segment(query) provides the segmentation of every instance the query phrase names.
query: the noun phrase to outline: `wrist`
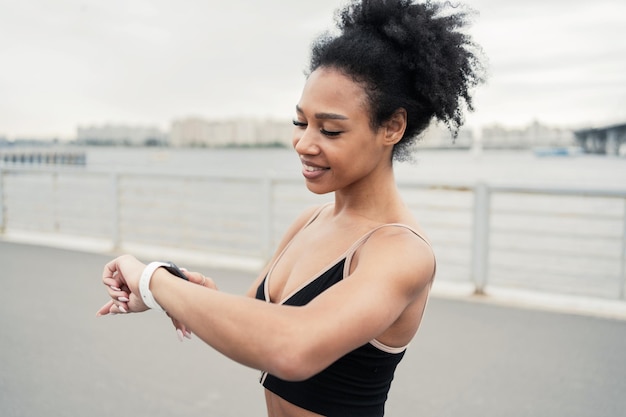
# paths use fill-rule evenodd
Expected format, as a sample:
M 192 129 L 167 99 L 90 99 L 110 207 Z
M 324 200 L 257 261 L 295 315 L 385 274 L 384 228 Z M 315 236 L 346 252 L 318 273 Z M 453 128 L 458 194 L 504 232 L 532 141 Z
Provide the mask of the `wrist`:
M 142 300 L 145 305 L 150 308 L 156 310 L 165 311 L 156 300 L 151 292 L 150 285 L 156 271 L 160 268 L 169 264 L 165 262 L 150 262 L 144 269 L 141 275 L 139 282 L 139 292 Z

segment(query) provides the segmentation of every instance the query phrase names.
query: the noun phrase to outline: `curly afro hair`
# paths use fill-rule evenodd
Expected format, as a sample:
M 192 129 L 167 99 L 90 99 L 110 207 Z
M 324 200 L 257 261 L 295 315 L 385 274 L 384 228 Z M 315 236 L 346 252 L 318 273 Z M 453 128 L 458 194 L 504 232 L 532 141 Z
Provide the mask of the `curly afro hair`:
M 394 148 L 393 157 L 397 160 L 410 160 L 410 148 L 417 138 L 429 125 L 434 118 L 447 125 L 454 139 L 463 123 L 463 104 L 472 112 L 471 89 L 483 81 L 483 69 L 480 49 L 462 29 L 467 26 L 469 11 L 447 3 L 424 2 L 420 3 L 409 0 L 354 0 L 337 12 L 336 21 L 339 33 L 335 35 L 327 33 L 313 42 L 309 72 L 321 67 L 335 68 L 365 87 L 369 103 L 372 129 L 377 128 L 401 107 L 407 111 L 407 127 L 403 138 Z

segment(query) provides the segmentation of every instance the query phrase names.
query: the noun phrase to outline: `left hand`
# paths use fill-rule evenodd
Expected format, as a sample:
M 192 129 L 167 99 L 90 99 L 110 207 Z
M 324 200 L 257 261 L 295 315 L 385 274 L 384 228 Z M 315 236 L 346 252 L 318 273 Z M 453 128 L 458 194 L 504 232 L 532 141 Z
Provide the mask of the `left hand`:
M 101 307 L 96 314 L 98 316 L 113 314 L 145 311 L 149 308 L 143 303 L 138 286 L 139 280 L 146 265 L 130 255 L 123 255 L 106 264 L 102 277 L 102 282 L 106 287 L 111 300 Z
M 139 280 L 146 265 L 141 262 L 131 255 L 125 255 L 117 258 L 107 264 L 104 269 L 102 279 L 112 300 L 102 306 L 95 315 L 100 316 L 114 314 L 136 312 L 141 312 L 149 309 L 143 302 L 139 290 Z M 198 272 L 191 272 L 181 268 L 187 277 L 189 282 L 212 289 L 217 290 L 217 287 L 212 279 Z M 183 336 L 189 338 L 191 334 L 184 324 L 169 315 L 177 331 L 178 337 L 182 342 Z

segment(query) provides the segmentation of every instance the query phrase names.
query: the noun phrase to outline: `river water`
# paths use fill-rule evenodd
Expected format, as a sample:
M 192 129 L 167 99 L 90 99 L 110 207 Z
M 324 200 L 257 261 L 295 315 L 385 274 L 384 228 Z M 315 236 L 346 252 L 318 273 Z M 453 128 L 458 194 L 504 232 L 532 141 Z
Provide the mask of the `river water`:
M 537 156 L 530 150 L 491 150 L 480 152 L 468 150 L 437 150 L 425 149 L 416 151 L 413 162 L 396 163 L 395 168 L 396 175 L 399 180 L 409 179 L 432 182 L 475 182 L 480 181 L 517 184 L 603 188 L 626 188 L 626 158 L 579 154 L 568 156 Z M 205 173 L 238 173 L 260 175 L 271 173 L 291 177 L 300 177 L 300 166 L 295 152 L 290 149 L 192 149 L 162 148 L 87 148 L 87 168 L 95 170 L 116 170 L 120 171 L 200 174 Z

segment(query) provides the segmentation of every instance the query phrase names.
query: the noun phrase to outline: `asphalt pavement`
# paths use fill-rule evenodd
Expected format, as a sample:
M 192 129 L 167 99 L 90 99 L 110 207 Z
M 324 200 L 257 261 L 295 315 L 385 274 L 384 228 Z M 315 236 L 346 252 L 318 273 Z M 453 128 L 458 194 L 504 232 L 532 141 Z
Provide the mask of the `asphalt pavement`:
M 258 382 L 260 372 L 232 362 L 197 339 L 180 343 L 169 320 L 161 313 L 151 311 L 145 314 L 97 318 L 94 313 L 108 299 L 99 279 L 104 265 L 114 256 L 0 241 L 0 417 L 104 416 L 266 416 L 262 389 Z M 626 405 L 626 321 L 463 300 L 431 297 L 423 324 L 398 369 L 387 405 L 387 416 L 469 417 L 498 416 L 539 416 L 554 417 L 625 416 Z M 224 292 L 243 293 L 253 278 L 252 273 L 184 265 L 213 277 Z

